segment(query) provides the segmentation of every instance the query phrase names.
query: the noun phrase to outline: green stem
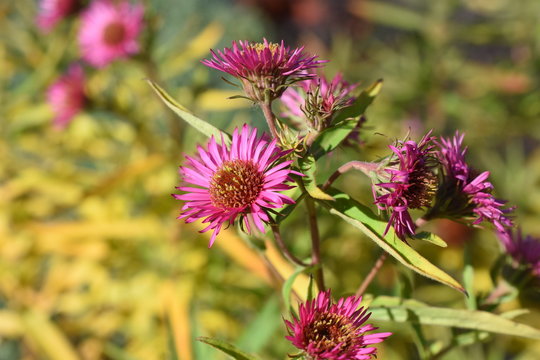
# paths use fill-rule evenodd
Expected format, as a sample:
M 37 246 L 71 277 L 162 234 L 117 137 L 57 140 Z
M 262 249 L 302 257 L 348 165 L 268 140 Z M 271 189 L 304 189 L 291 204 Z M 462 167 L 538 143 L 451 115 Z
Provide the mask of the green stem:
M 317 217 L 316 211 L 313 199 L 309 196 L 307 196 L 305 201 L 307 206 L 310 228 L 312 243 L 312 265 L 316 268 L 315 273 L 315 278 L 319 291 L 324 291 L 325 289 L 323 270 L 322 271 L 320 252 L 320 236 L 318 228 Z
M 280 140 L 279 139 L 279 138 L 277 130 L 275 125 L 276 119 L 276 118 L 272 110 L 272 101 L 269 96 L 266 96 L 265 100 L 264 101 L 259 103 L 263 112 L 265 118 L 268 126 L 273 138 Z

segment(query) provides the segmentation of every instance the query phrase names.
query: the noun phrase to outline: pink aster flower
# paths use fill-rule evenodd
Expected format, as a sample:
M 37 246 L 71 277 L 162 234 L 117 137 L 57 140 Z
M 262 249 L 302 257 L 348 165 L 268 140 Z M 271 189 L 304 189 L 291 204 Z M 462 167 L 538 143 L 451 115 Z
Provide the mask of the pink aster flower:
M 183 185 L 176 188 L 186 193 L 180 195 L 174 194 L 175 198 L 185 201 L 180 218 L 185 218 L 187 223 L 201 219 L 209 225 L 200 232 L 214 230 L 210 241 L 211 246 L 224 224 L 233 224 L 238 217 L 249 233 L 252 225 L 264 233 L 264 224 L 270 221 L 268 213 L 271 209 L 280 208 L 285 204 L 293 204 L 294 200 L 279 192 L 293 188 L 285 182 L 291 181 L 290 174 L 295 172 L 289 168 L 292 161 L 282 159 L 291 151 L 282 151 L 276 144 L 277 139 L 269 142 L 266 136 L 257 137 L 257 130 L 245 124 L 241 130 L 235 129 L 230 147 L 225 146 L 223 140 L 219 146 L 212 136 L 206 148 L 198 146 L 198 157 L 186 156 L 187 164 L 179 168 L 183 179 Z
M 294 82 L 306 79 L 315 76 L 306 72 L 306 70 L 318 67 L 326 61 L 316 60 L 316 56 L 306 55 L 303 51 L 303 47 L 292 49 L 284 45 L 283 41 L 279 44 L 269 42 L 265 38 L 262 43 L 251 43 L 247 41 L 233 41 L 232 47 L 217 51 L 211 50 L 213 59 L 201 61 L 204 65 L 227 73 L 241 80 L 247 96 L 254 101 L 265 101 L 267 94 L 271 101 L 280 96 L 288 85 Z
M 462 146 L 464 135 L 457 132 L 453 138 L 441 138 L 438 147 L 437 155 L 442 165 L 442 177 L 441 184 L 437 192 L 435 204 L 428 214 L 426 218 L 445 217 L 457 220 L 470 220 L 474 226 L 484 221 L 491 222 L 499 232 L 504 232 L 505 228 L 513 226 L 512 221 L 505 215 L 513 210 L 512 208 L 503 208 L 506 202 L 497 199 L 492 195 L 493 185 L 487 180 L 490 173 L 486 171 L 476 175 L 466 162 L 465 157 L 468 148 Z
M 350 84 L 343 80 L 342 74 L 338 74 L 330 82 L 323 76 L 316 76 L 300 82 L 296 88 L 292 87 L 287 88 L 280 99 L 287 109 L 284 115 L 294 119 L 307 120 L 309 127 L 314 130 L 321 131 L 331 125 L 332 116 L 339 110 L 345 107 L 352 105 L 355 99 L 351 93 L 357 86 L 357 84 Z
M 45 31 L 49 31 L 61 20 L 74 13 L 79 9 L 81 4 L 79 0 L 41 0 L 39 4 L 39 12 L 36 20 L 38 27 Z
M 518 229 L 515 234 L 511 229 L 507 229 L 502 232 L 498 232 L 498 237 L 508 253 L 514 260 L 516 266 L 521 266 L 530 271 L 535 276 L 540 278 L 540 238 L 535 238 L 529 235 L 525 237 L 523 237 L 521 229 Z
M 409 213 L 409 209 L 417 209 L 429 207 L 436 191 L 437 179 L 434 170 L 437 164 L 434 158 L 434 138 L 429 131 L 418 144 L 413 141 L 399 142 L 394 146 L 389 146 L 394 154 L 390 157 L 388 165 L 384 170 L 387 181 L 374 184 L 373 189 L 376 204 L 379 209 L 390 211 L 390 218 L 384 234 L 386 234 L 392 224 L 397 236 L 403 240 L 408 236 L 414 235 L 417 227 Z
M 85 82 L 84 72 L 82 68 L 79 64 L 73 64 L 64 75 L 63 75 L 50 86 L 47 91 L 47 100 L 51 107 L 55 115 L 53 122 L 55 127 L 60 129 L 65 127 L 72 119 L 75 115 L 81 111 L 84 106 L 85 102 L 84 82 Z
M 108 0 L 95 0 L 82 14 L 81 26 L 78 38 L 83 59 L 93 66 L 102 67 L 117 59 L 127 57 L 136 53 L 140 50 L 137 38 L 143 26 L 143 8 L 141 4 L 133 5 L 126 1 L 113 2 Z
M 352 296 L 340 299 L 337 303 L 332 303 L 331 290 L 318 293 L 318 298 L 299 305 L 299 317 L 293 316 L 292 321 L 285 321 L 289 335 L 285 337 L 296 347 L 304 352 L 308 359 L 315 360 L 360 360 L 371 359 L 376 356 L 377 349 L 370 345 L 379 343 L 392 334 L 391 332 L 365 334 L 378 329 L 372 325 L 365 323 L 371 315 L 364 307 L 358 308 L 361 301 L 361 297 Z

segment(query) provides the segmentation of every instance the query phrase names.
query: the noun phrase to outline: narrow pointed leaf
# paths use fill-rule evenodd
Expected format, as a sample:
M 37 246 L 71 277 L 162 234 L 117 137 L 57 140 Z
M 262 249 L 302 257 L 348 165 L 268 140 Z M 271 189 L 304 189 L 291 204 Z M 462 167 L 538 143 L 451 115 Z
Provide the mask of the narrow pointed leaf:
M 294 271 L 294 273 L 283 283 L 282 288 L 282 297 L 285 305 L 285 309 L 290 309 L 291 306 L 290 301 L 290 297 L 293 285 L 296 279 L 300 274 L 314 269 L 311 266 L 309 267 L 300 267 Z M 310 289 L 305 289 L 308 290 Z
M 338 147 L 341 142 L 348 136 L 358 123 L 359 119 L 350 119 L 348 120 L 344 120 L 329 128 L 322 131 L 317 137 L 314 141 L 310 148 L 310 151 L 317 160 L 324 155 L 328 153 Z
M 146 80 L 149 84 L 164 103 L 182 119 L 190 125 L 208 137 L 213 136 L 219 141 L 222 135 L 226 144 L 229 145 L 231 139 L 230 135 L 213 126 L 207 122 L 197 117 L 184 107 L 177 102 L 164 90 L 158 85 L 150 80 Z
M 460 291 L 466 293 L 462 285 L 445 272 L 430 262 L 422 256 L 411 247 L 395 236 L 393 229 L 389 229 L 387 235 L 383 236 L 387 223 L 378 219 L 376 215 L 367 207 L 357 202 L 348 195 L 340 192 L 335 189 L 328 189 L 327 192 L 336 200 L 332 202 L 321 202 L 331 213 L 342 218 L 344 220 L 360 230 L 370 238 L 378 245 L 404 265 L 422 275 L 442 283 Z
M 233 358 L 237 360 L 259 360 L 252 355 L 245 353 L 233 345 L 224 341 L 212 338 L 206 337 L 198 337 L 197 340 L 207 344 L 225 353 Z
M 447 243 L 441 238 L 437 235 L 433 233 L 427 232 L 424 231 L 414 235 L 413 239 L 418 240 L 425 241 L 440 247 L 446 248 L 447 247 Z
M 277 297 L 271 297 L 266 303 L 251 323 L 243 329 L 242 333 L 237 342 L 238 347 L 250 352 L 257 352 L 264 348 L 273 339 L 277 329 L 281 326 L 282 322 L 281 318 L 279 302 Z
M 371 319 L 379 321 L 405 322 L 416 321 L 424 325 L 435 325 L 490 332 L 508 335 L 525 337 L 535 339 L 540 339 L 540 330 L 527 325 L 516 322 L 504 316 L 498 315 L 484 311 L 475 310 L 455 309 L 428 306 L 416 301 L 412 302 L 403 300 L 398 298 L 384 297 L 377 297 L 370 305 Z
M 364 114 L 369 105 L 371 104 L 382 88 L 383 80 L 379 79 L 369 87 L 361 92 L 361 93 L 357 98 L 352 105 L 342 109 L 342 110 L 337 113 L 334 119 L 334 122 L 337 123 L 347 119 L 353 118 L 357 118 L 363 114 Z

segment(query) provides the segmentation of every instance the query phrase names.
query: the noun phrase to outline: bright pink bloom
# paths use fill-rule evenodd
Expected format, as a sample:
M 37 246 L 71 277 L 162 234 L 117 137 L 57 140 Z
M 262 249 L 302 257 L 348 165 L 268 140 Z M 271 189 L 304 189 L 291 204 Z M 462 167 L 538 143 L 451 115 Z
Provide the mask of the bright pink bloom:
M 37 24 L 42 30 L 46 31 L 50 31 L 59 21 L 78 10 L 80 6 L 80 0 L 41 0 L 39 4 L 39 12 L 36 20 Z
M 540 278 L 540 238 L 535 238 L 529 235 L 525 237 L 523 237 L 521 229 L 518 229 L 515 234 L 511 229 L 506 229 L 504 232 L 498 232 L 499 238 L 507 251 L 515 261 L 517 266 L 522 266 L 530 270 L 533 275 Z
M 136 53 L 140 50 L 137 38 L 143 26 L 143 8 L 141 4 L 133 5 L 126 1 L 122 1 L 114 2 L 106 0 L 95 0 L 91 4 L 82 14 L 81 26 L 79 34 L 79 42 L 83 59 L 93 66 L 102 67 L 117 59 L 127 57 Z
M 257 130 L 245 124 L 241 130 L 235 129 L 230 147 L 225 146 L 223 138 L 219 146 L 212 136 L 206 148 L 198 146 L 198 157 L 186 156 L 187 164 L 179 168 L 183 179 L 183 185 L 176 188 L 186 193 L 180 195 L 172 194 L 175 198 L 185 201 L 180 218 L 185 218 L 188 223 L 201 219 L 209 225 L 200 232 L 214 230 L 210 241 L 210 247 L 224 224 L 233 224 L 238 217 L 249 233 L 253 224 L 264 233 L 264 222 L 270 222 L 269 209 L 280 208 L 285 204 L 293 204 L 293 200 L 280 192 L 293 187 L 284 183 L 291 181 L 289 176 L 293 171 L 289 169 L 292 161 L 282 159 L 291 151 L 282 151 L 276 144 L 276 140 L 269 142 L 266 136 L 257 137 Z
M 485 220 L 492 223 L 499 232 L 504 232 L 507 227 L 511 227 L 513 223 L 505 214 L 511 212 L 513 208 L 503 208 L 506 202 L 497 199 L 492 195 L 493 185 L 487 180 L 489 176 L 488 170 L 476 176 L 465 160 L 467 148 L 462 146 L 464 135 L 457 132 L 453 138 L 441 138 L 438 143 L 439 149 L 436 154 L 442 165 L 442 181 L 437 193 L 435 204 L 427 216 L 431 218 L 438 217 L 445 217 L 460 220 L 464 219 L 472 221 L 473 226 L 479 224 Z
M 317 360 L 368 360 L 376 357 L 376 348 L 369 345 L 379 343 L 392 334 L 391 332 L 369 334 L 365 333 L 378 329 L 370 324 L 364 324 L 371 315 L 365 308 L 358 308 L 361 301 L 361 297 L 352 296 L 340 299 L 337 303 L 332 303 L 331 290 L 318 293 L 318 298 L 299 305 L 299 315 L 297 319 L 294 315 L 292 321 L 285 321 L 289 335 L 285 337 L 296 347 L 306 353 L 308 359 Z
M 213 57 L 209 60 L 201 60 L 204 65 L 227 73 L 241 80 L 243 84 L 246 95 L 255 101 L 264 101 L 266 92 L 272 100 L 279 97 L 290 83 L 315 76 L 306 72 L 306 70 L 318 67 L 326 61 L 316 60 L 317 56 L 309 56 L 303 53 L 303 47 L 292 49 L 284 45 L 283 41 L 279 44 L 269 42 L 264 38 L 262 43 L 251 43 L 247 41 L 233 41 L 232 48 L 226 48 L 221 51 L 211 51 Z
M 388 174 L 388 181 L 373 185 L 373 189 L 376 205 L 382 210 L 389 210 L 391 214 L 385 233 L 393 226 L 397 236 L 403 240 L 408 236 L 414 235 L 417 227 L 409 213 L 409 209 L 417 209 L 429 207 L 436 191 L 437 179 L 434 170 L 437 164 L 434 158 L 434 150 L 433 139 L 430 130 L 421 140 L 418 144 L 413 141 L 399 142 L 394 146 L 389 146 L 397 158 L 391 157 L 388 166 L 384 171 Z
M 75 64 L 70 66 L 67 72 L 49 87 L 47 93 L 47 100 L 51 107 L 55 115 L 53 122 L 56 128 L 64 128 L 72 119 L 75 115 L 81 111 L 84 106 L 85 102 L 84 81 L 85 83 L 84 71 L 80 65 Z

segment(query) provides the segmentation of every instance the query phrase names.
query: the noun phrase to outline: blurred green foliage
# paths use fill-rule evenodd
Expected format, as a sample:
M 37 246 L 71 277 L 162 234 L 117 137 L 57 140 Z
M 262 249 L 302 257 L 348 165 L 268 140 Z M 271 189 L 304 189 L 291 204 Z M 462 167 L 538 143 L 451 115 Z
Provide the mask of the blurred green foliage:
M 0 3 L 0 194 L 0 359 L 225 359 L 219 352 L 193 339 L 197 336 L 212 336 L 234 341 L 243 349 L 276 360 L 295 350 L 285 341 L 281 315 L 287 316 L 262 260 L 230 230 L 209 250 L 206 237 L 176 219 L 180 204 L 170 196 L 178 182 L 177 167 L 203 136 L 181 124 L 159 101 L 144 79 L 159 81 L 182 104 L 226 130 L 248 121 L 263 126 L 262 116 L 246 101 L 225 99 L 238 91 L 220 80 L 220 75 L 198 63 L 211 49 L 229 45 L 232 39 L 274 38 L 272 20 L 259 8 L 232 1 L 147 1 L 145 6 L 155 21 L 147 26 L 152 37 L 151 64 L 136 58 L 114 64 L 102 70 L 88 70 L 87 92 L 93 104 L 62 132 L 51 128 L 52 113 L 45 102 L 45 90 L 77 55 L 76 21 L 67 21 L 45 36 L 35 28 L 36 3 L 26 0 Z M 296 31 L 287 35 L 330 61 L 326 72 L 343 71 L 349 80 L 367 84 L 384 77 L 384 88 L 370 110 L 359 149 L 343 149 L 318 165 L 320 183 L 347 159 L 373 160 L 387 153 L 386 145 L 410 131 L 414 139 L 431 127 L 439 134 L 451 134 L 457 129 L 465 131 L 470 160 L 478 169 L 491 171 L 497 195 L 518 206 L 515 217 L 527 233 L 540 235 L 540 1 L 523 0 L 518 4 L 510 0 L 381 1 L 353 0 L 343 2 L 348 22 L 327 24 L 324 37 L 295 12 L 290 15 Z M 354 292 L 381 251 L 352 227 L 337 221 L 320 208 L 323 259 L 328 282 L 339 295 Z M 462 279 L 464 241 L 468 243 L 474 270 L 470 286 L 476 295 L 488 293 L 494 288 L 488 272 L 501 250 L 492 232 L 468 229 L 445 221 L 427 225 L 451 245 L 446 250 L 415 243 L 415 249 L 455 277 Z M 387 262 L 367 292 L 415 298 L 432 305 L 465 308 L 466 300 L 455 291 L 419 277 L 393 262 Z M 396 333 L 380 346 L 380 359 L 415 359 L 423 356 L 416 348 L 444 347 L 461 332 L 455 329 L 380 322 L 377 326 Z M 461 347 L 445 353 L 443 358 L 535 359 L 540 356 L 539 344 L 518 338 L 481 334 L 484 344 Z M 297 211 L 285 221 L 287 241 L 296 254 L 309 255 L 309 236 L 304 220 Z M 369 183 L 356 174 L 347 174 L 336 185 L 368 205 L 372 202 Z M 540 323 L 537 293 L 524 293 L 501 310 L 529 307 L 532 312 L 518 320 L 534 326 Z M 280 264 L 286 275 L 294 270 Z

